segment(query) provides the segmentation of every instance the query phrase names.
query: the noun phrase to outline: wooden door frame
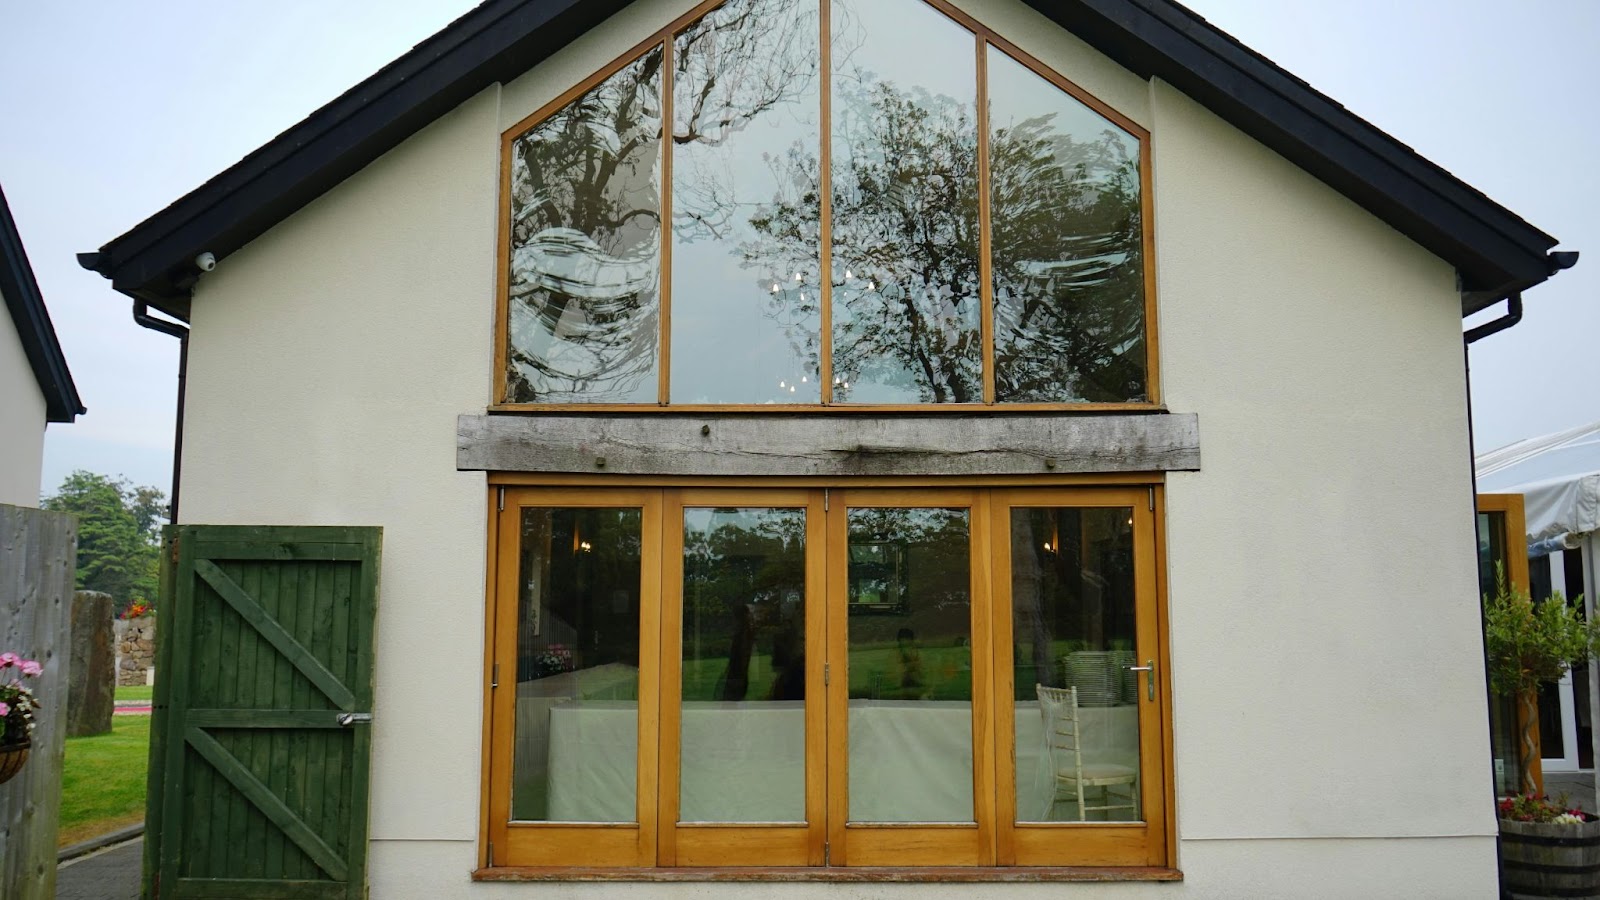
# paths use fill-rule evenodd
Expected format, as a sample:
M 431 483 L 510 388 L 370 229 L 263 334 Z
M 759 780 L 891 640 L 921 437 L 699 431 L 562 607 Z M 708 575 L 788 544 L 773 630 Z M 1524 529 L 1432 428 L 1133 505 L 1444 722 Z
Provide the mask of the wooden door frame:
M 489 476 L 486 644 L 484 682 L 487 712 L 484 723 L 483 778 L 484 797 L 481 806 L 479 864 L 482 869 L 526 866 L 507 859 L 502 842 L 509 809 L 509 773 L 499 771 L 510 766 L 510 710 L 503 708 L 514 694 L 514 683 L 504 697 L 496 697 L 495 663 L 505 661 L 507 634 L 498 627 L 508 612 L 515 617 L 515 584 L 506 584 L 504 559 L 516 559 L 515 528 L 505 527 L 507 513 L 499 507 L 517 508 L 524 493 L 589 507 L 617 505 L 605 498 L 629 494 L 657 494 L 661 553 L 668 556 L 666 522 L 673 510 L 702 502 L 697 498 L 736 499 L 731 505 L 765 505 L 751 498 L 811 493 L 808 506 L 824 493 L 826 510 L 822 516 L 808 515 L 808 530 L 820 524 L 826 534 L 815 546 L 824 548 L 827 583 L 841 576 L 831 570 L 845 559 L 842 553 L 826 553 L 826 547 L 836 539 L 834 522 L 844 523 L 843 514 L 832 509 L 865 498 L 890 500 L 889 505 L 919 505 L 912 498 L 922 497 L 924 506 L 968 506 L 972 511 L 972 571 L 974 583 L 974 668 L 984 670 L 981 704 L 977 677 L 974 684 L 975 730 L 981 727 L 990 738 L 974 744 L 974 780 L 986 779 L 988 797 L 997 798 L 998 753 L 1012 750 L 1010 740 L 1003 749 L 996 743 L 998 682 L 1002 674 L 1008 682 L 1012 673 L 998 670 L 1002 623 L 1009 634 L 1010 623 L 997 618 L 997 586 L 1006 575 L 995 547 L 1009 531 L 995 529 L 995 521 L 1005 507 L 999 497 L 1017 495 L 1042 505 L 1094 506 L 1084 498 L 1114 494 L 1125 497 L 1137 512 L 1141 546 L 1147 548 L 1136 564 L 1147 575 L 1150 603 L 1140 607 L 1153 606 L 1157 671 L 1159 736 L 1150 742 L 1141 721 L 1141 753 L 1150 773 L 1158 774 L 1161 785 L 1155 804 L 1145 807 L 1161 811 L 1162 821 L 1137 861 L 1123 840 L 1123 850 L 1101 865 L 1168 866 L 1175 864 L 1176 830 L 1172 710 L 1172 680 L 1168 629 L 1164 473 L 1035 476 L 806 478 L 774 477 L 602 476 L 574 474 L 493 473 Z M 828 784 L 824 799 L 829 811 L 822 825 L 827 848 L 825 861 L 835 867 L 850 865 L 850 849 L 833 834 L 845 830 L 842 795 Z M 987 836 L 979 840 L 980 856 L 977 865 L 1006 865 L 996 800 L 983 812 L 984 802 L 975 803 L 975 817 L 988 815 Z M 817 693 L 816 680 L 821 677 L 808 658 L 807 681 L 808 696 L 825 696 L 829 719 L 838 719 L 836 694 L 847 699 L 847 676 Z M 827 616 L 827 600 L 815 605 L 824 613 L 825 648 L 827 663 L 846 645 L 836 631 L 846 626 L 845 616 Z M 825 734 L 830 760 L 824 767 L 824 778 L 848 777 L 832 758 L 844 745 L 832 732 L 813 729 L 808 708 L 808 741 Z M 651 625 L 661 633 L 652 665 L 663 675 L 668 664 L 660 654 L 677 645 L 664 631 L 666 624 L 659 614 Z M 659 752 L 647 755 L 656 762 L 654 789 L 659 796 L 668 777 L 660 730 L 652 738 Z M 595 864 L 567 858 L 534 864 L 549 871 L 583 869 Z M 680 860 L 674 845 L 672 858 L 680 866 L 726 868 L 697 853 Z M 869 853 L 855 865 L 915 865 L 910 857 L 902 854 L 889 861 Z M 657 678 L 655 727 L 665 724 L 665 695 Z M 653 868 L 669 864 L 662 854 L 624 867 Z M 809 837 L 807 866 L 819 866 L 816 836 Z M 808 768 L 807 813 L 814 802 L 812 770 Z M 664 599 L 665 582 L 655 585 L 658 608 Z M 732 839 L 727 848 L 752 847 L 743 839 Z M 982 705 L 991 712 L 979 726 L 977 709 Z M 1058 865 L 1079 866 L 1095 864 L 1076 858 Z M 657 845 L 661 847 L 660 806 L 657 802 Z M 978 764 L 979 745 L 986 745 L 987 762 Z M 941 856 L 932 865 L 963 865 Z M 668 571 L 665 559 L 655 562 L 659 574 Z M 983 622 L 978 621 L 979 594 L 983 594 Z M 964 492 L 971 499 L 951 503 Z M 813 627 L 808 609 L 808 641 Z M 1059 504 L 1038 499 L 1060 497 Z M 641 646 L 641 667 L 648 648 Z
M 1525 498 L 1523 494 L 1481 493 L 1475 496 L 1476 514 L 1502 514 L 1505 522 L 1506 577 L 1510 587 L 1531 598 L 1531 584 L 1526 539 Z M 1539 795 L 1544 793 L 1542 761 L 1542 740 L 1536 694 L 1531 701 L 1523 697 L 1514 698 L 1516 720 L 1513 726 L 1518 730 L 1517 751 L 1520 757 L 1527 750 L 1521 745 L 1520 736 L 1524 728 L 1528 731 L 1534 750 L 1529 767 L 1529 773 Z M 1476 515 L 1473 528 L 1476 535 Z M 1523 789 L 1519 783 L 1517 790 Z

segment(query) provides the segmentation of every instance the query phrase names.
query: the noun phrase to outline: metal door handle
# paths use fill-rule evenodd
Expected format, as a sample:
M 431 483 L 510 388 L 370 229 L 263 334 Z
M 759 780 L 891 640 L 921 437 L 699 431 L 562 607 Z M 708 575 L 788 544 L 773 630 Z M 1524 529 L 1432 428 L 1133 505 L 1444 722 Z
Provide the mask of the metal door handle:
M 1145 672 L 1147 681 L 1147 694 L 1148 700 L 1153 702 L 1155 698 L 1154 663 L 1153 660 L 1147 660 L 1145 665 L 1139 666 L 1129 666 L 1125 667 L 1127 670 L 1135 672 Z
M 370 723 L 373 717 L 371 713 L 362 713 L 347 712 L 339 714 L 336 720 L 338 725 L 345 727 L 350 727 L 358 723 Z

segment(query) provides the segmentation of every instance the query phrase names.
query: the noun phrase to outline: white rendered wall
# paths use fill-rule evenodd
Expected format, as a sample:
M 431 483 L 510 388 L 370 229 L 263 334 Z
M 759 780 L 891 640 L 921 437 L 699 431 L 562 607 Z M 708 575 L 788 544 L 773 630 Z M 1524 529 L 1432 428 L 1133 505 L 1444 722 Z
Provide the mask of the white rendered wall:
M 0 503 L 37 508 L 40 495 L 44 434 L 47 422 L 46 402 L 10 315 L 0 313 Z
M 1477 609 L 1459 304 L 1450 267 L 1167 86 L 1139 81 L 1013 0 L 961 0 L 959 4 L 1153 131 L 1162 386 L 1170 409 L 1200 413 L 1203 471 L 1169 478 L 1169 587 L 1175 699 L 1180 885 L 762 885 L 761 897 L 1013 897 L 1494 897 L 1495 866 L 1487 730 Z M 693 0 L 641 0 L 513 83 L 483 92 L 240 251 L 200 280 L 194 304 L 182 488 L 186 523 L 375 524 L 386 528 L 378 632 L 371 875 L 374 898 L 525 897 L 746 898 L 752 887 L 738 884 L 470 884 L 478 832 L 486 503 L 483 474 L 455 472 L 454 417 L 484 409 L 491 391 L 499 134 L 693 5 Z

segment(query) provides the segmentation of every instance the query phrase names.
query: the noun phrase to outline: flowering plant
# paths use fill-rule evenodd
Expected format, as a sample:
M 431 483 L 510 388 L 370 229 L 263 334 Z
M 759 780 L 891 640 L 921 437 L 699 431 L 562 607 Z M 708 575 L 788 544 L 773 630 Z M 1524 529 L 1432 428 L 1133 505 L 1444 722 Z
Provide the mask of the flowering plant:
M 1498 814 L 1501 819 L 1542 824 L 1580 824 L 1591 818 L 1579 808 L 1569 806 L 1567 795 L 1559 795 L 1557 802 L 1551 802 L 1548 797 L 1526 793 L 1507 797 L 1498 803 Z
M 0 655 L 0 695 L 0 745 L 22 743 L 31 735 L 34 723 L 33 716 L 38 704 L 33 692 L 21 679 L 40 676 L 42 668 L 39 662 L 22 658 L 14 653 L 7 652 Z
M 119 617 L 124 620 L 137 618 L 151 614 L 153 610 L 149 604 L 142 600 L 134 601 Z
M 536 677 L 543 677 L 572 671 L 575 667 L 573 656 L 571 649 L 560 643 L 553 643 L 536 655 L 535 660 Z

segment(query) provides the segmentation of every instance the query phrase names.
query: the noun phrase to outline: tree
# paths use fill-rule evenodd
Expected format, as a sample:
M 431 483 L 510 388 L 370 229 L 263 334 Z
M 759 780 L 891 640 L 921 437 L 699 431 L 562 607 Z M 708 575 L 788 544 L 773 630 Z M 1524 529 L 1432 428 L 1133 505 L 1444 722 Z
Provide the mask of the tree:
M 66 477 L 55 495 L 44 499 L 42 508 L 75 515 L 78 519 L 77 588 L 110 594 L 118 614 L 135 600 L 154 601 L 158 587 L 159 551 L 159 528 L 169 515 L 164 494 L 154 487 L 134 486 L 129 480 L 78 470 Z

